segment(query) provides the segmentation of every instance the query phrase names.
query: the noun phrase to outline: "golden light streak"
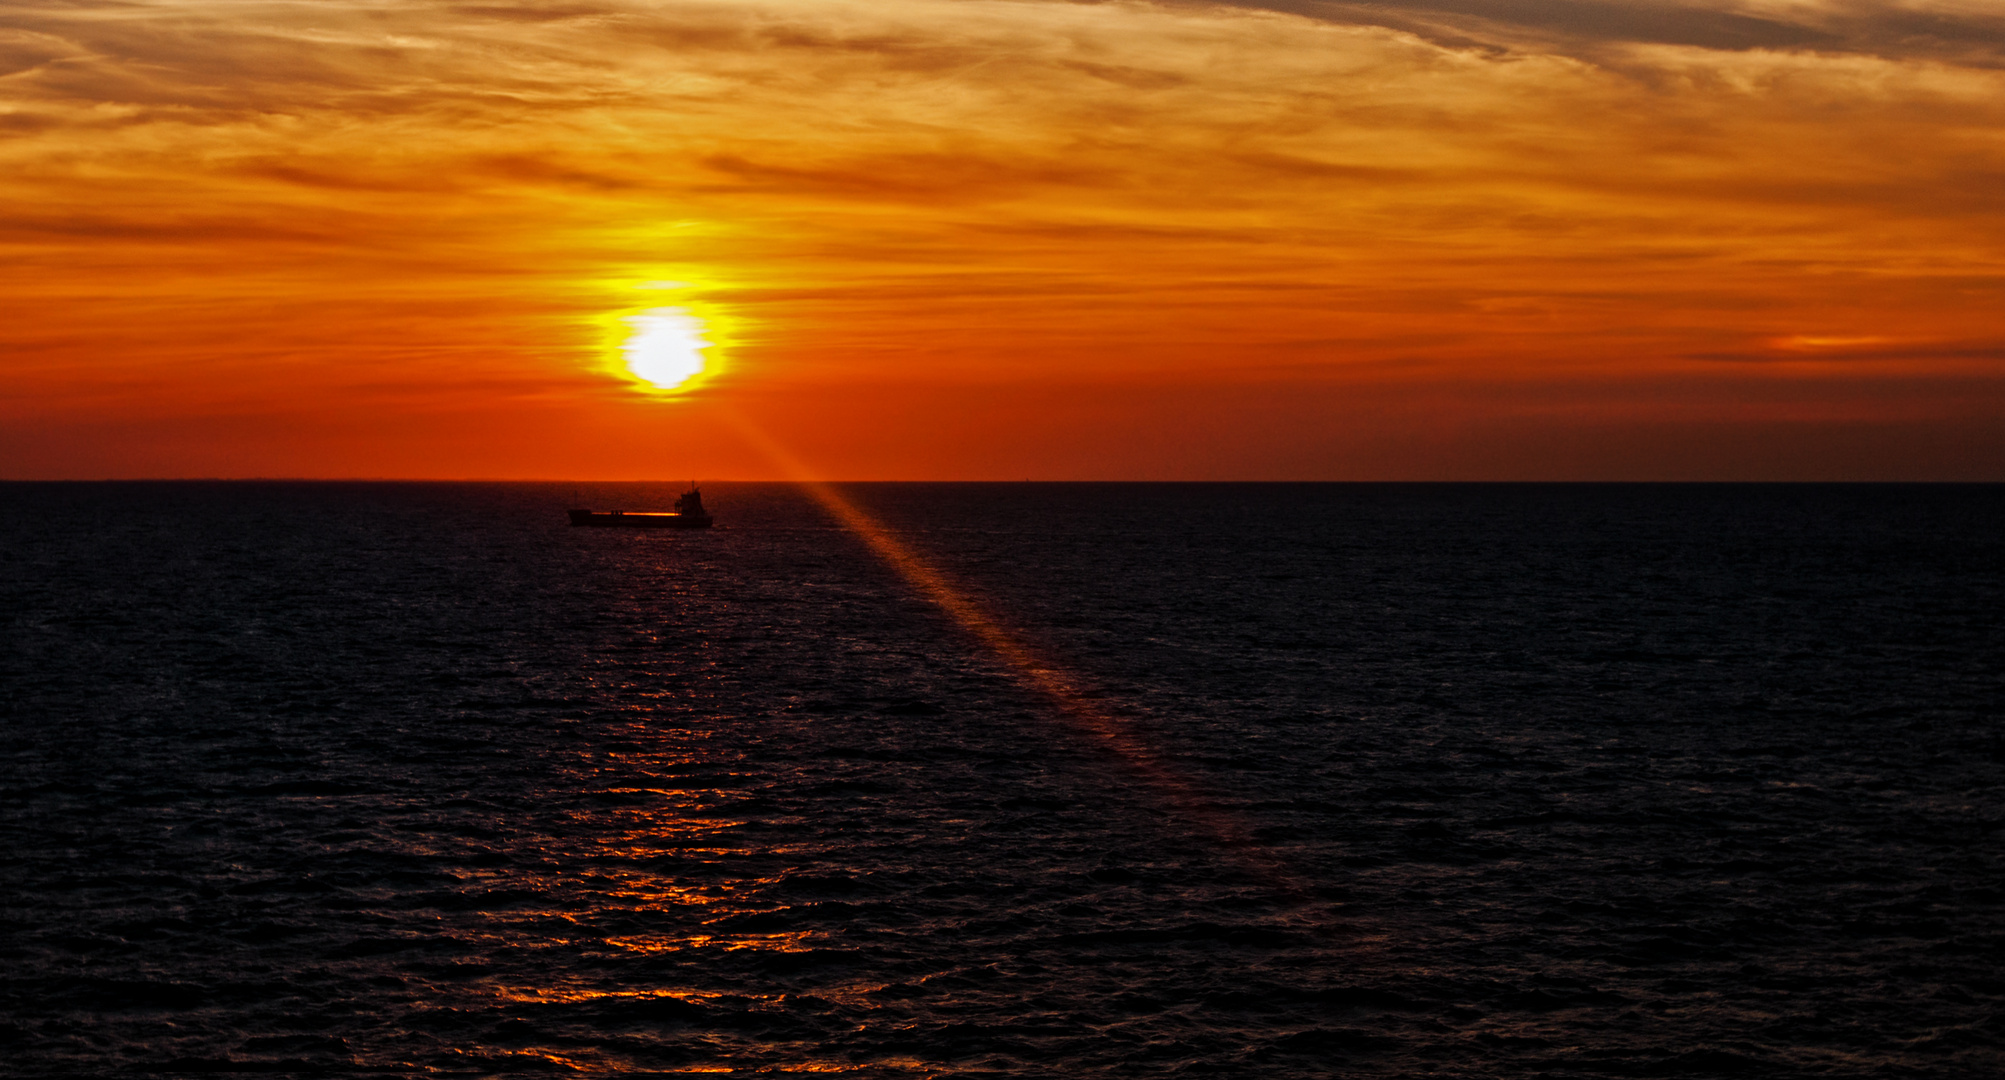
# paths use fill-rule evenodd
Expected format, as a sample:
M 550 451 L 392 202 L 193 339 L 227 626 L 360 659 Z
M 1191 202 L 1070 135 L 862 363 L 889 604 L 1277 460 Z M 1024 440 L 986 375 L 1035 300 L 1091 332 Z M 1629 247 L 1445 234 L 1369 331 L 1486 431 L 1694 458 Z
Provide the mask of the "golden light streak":
M 732 414 L 741 432 L 802 489 L 924 597 L 938 607 L 1005 664 L 1019 680 L 1050 703 L 1058 715 L 1118 757 L 1181 815 L 1181 821 L 1208 835 L 1232 860 L 1299 902 L 1313 895 L 1311 883 L 1260 847 L 1247 823 L 1220 807 L 1133 729 L 1130 723 L 1082 694 L 1076 678 L 1028 644 L 1020 633 L 991 614 L 899 538 L 896 533 L 818 476 L 778 441 L 739 414 Z

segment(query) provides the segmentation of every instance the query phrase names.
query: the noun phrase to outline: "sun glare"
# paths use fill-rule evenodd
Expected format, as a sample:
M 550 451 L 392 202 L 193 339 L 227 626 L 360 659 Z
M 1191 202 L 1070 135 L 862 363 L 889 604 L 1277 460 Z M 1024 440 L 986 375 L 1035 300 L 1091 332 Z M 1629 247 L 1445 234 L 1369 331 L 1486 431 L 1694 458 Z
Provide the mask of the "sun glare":
M 685 310 L 677 308 L 658 308 L 624 319 L 630 330 L 623 347 L 628 371 L 636 378 L 658 390 L 670 390 L 682 387 L 706 368 L 705 351 L 713 345 L 705 336 L 705 324 Z

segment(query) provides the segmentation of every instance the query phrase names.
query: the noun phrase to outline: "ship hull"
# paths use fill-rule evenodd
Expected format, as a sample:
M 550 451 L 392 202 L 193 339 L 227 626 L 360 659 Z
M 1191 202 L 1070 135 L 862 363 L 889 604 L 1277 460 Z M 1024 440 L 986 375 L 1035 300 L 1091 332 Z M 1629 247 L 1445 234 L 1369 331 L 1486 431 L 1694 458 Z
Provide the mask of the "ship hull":
M 712 521 L 709 515 L 693 515 L 678 513 L 653 513 L 594 512 L 587 510 L 573 510 L 568 512 L 573 527 L 603 527 L 657 529 L 701 529 L 711 527 Z

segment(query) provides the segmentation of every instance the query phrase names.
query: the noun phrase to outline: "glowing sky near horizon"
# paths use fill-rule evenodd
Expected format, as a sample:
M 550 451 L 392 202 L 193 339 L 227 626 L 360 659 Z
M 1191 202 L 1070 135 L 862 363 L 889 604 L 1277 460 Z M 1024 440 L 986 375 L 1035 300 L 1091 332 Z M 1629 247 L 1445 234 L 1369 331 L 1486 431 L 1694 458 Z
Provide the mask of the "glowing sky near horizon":
M 918 0 L 716 3 L 85 3 L 0 4 L 0 475 L 772 476 L 716 410 L 735 408 L 835 477 L 2005 477 L 2005 18 L 1992 3 L 1860 0 L 1686 4 L 1541 0 L 1240 4 Z M 711 369 L 677 395 L 647 394 L 625 375 L 634 312 L 681 310 L 708 334 Z

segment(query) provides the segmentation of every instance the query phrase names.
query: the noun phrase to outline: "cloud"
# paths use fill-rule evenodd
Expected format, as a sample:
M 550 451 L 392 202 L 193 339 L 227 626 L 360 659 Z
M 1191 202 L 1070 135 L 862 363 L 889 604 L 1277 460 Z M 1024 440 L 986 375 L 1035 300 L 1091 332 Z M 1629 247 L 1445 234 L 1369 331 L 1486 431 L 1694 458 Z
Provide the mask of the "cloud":
M 1608 47 L 1635 44 L 1688 46 L 1718 50 L 1769 50 L 1859 54 L 1894 59 L 1926 59 L 1991 67 L 2005 63 L 2005 17 L 1993 7 L 1970 4 L 1897 3 L 1884 0 L 1815 0 L 1797 3 L 1675 3 L 1648 0 L 1216 0 L 1224 6 L 1282 12 L 1344 25 L 1379 26 L 1411 32 L 1442 43 L 1530 51 L 1563 51 L 1573 55 L 1606 56 Z

